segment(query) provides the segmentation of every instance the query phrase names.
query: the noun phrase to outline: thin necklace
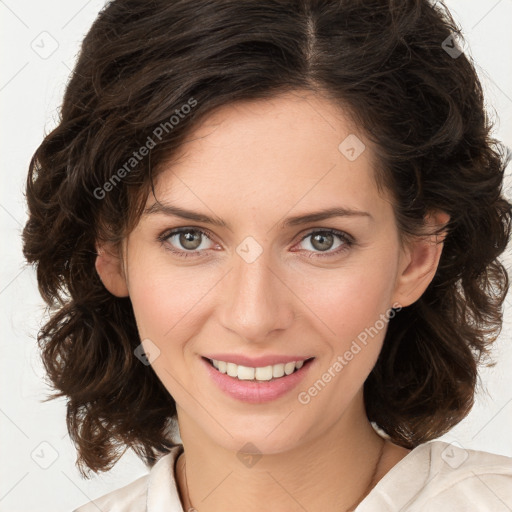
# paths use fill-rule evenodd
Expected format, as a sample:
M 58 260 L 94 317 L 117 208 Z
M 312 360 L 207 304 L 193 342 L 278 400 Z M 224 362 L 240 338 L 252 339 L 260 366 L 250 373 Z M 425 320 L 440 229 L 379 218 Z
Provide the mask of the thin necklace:
M 357 507 L 369 493 L 370 491 L 379 467 L 383 453 L 384 448 L 386 441 L 382 439 L 379 455 L 372 475 L 370 479 L 369 483 L 363 494 L 347 509 L 343 512 L 353 512 Z M 188 489 L 188 485 L 185 468 L 186 466 L 186 460 L 184 459 L 182 471 L 183 475 L 184 475 L 186 492 L 185 512 L 192 510 L 197 510 L 191 505 L 190 498 Z M 181 454 L 184 455 L 184 452 Z

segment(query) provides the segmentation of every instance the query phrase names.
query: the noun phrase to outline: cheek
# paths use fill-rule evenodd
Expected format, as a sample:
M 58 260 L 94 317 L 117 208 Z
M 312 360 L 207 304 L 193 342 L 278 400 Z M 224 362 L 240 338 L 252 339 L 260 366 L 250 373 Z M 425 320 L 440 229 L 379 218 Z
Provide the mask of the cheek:
M 334 279 L 332 273 L 325 281 L 317 280 L 315 290 L 310 292 L 307 302 L 308 308 L 315 314 L 308 317 L 315 318 L 314 335 L 325 357 L 306 385 L 301 390 L 300 403 L 314 402 L 318 408 L 327 411 L 322 421 L 328 422 L 351 402 L 355 395 L 360 391 L 378 358 L 389 322 L 389 311 L 388 304 L 390 295 L 389 274 L 381 271 L 366 272 L 353 268 L 348 272 L 339 272 Z M 326 335 L 315 336 L 318 332 Z M 332 407 L 335 402 L 338 407 Z
M 382 313 L 391 305 L 390 300 L 392 296 L 393 284 L 393 273 L 383 265 L 373 265 L 374 269 L 360 265 L 327 272 L 322 275 L 316 275 L 314 280 L 306 277 L 302 282 L 303 290 L 302 294 L 307 305 L 315 305 L 314 311 L 321 311 L 324 317 L 329 320 L 333 327 L 341 325 L 359 325 L 363 327 Z
M 130 297 L 141 338 L 149 338 L 160 344 L 169 346 L 168 340 L 187 339 L 187 333 L 195 325 L 199 325 L 197 316 L 201 310 L 201 302 L 214 284 L 198 278 L 197 269 L 172 268 L 169 264 L 155 262 L 155 258 L 150 258 L 146 261 L 152 261 L 151 265 L 133 266 L 130 270 Z
M 366 356 L 358 359 L 369 359 L 369 363 L 377 357 L 387 328 L 388 322 L 381 320 L 390 312 L 392 292 L 392 272 L 385 271 L 385 266 L 374 265 L 373 269 L 358 267 L 346 268 L 338 272 L 332 272 L 319 279 L 315 279 L 314 286 L 310 286 L 309 280 L 303 282 L 305 286 L 302 296 L 306 297 L 305 302 L 314 315 L 320 332 L 325 332 L 328 339 L 333 358 L 342 355 L 353 347 L 354 352 L 358 351 L 358 344 Z

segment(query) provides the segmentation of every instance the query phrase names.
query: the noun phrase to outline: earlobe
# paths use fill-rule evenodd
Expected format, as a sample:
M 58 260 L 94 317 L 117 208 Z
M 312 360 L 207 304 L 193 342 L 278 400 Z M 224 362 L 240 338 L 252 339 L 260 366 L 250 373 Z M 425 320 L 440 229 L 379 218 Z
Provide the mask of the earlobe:
M 110 244 L 104 244 L 100 245 L 96 244 L 97 254 L 95 262 L 95 267 L 98 274 L 106 289 L 115 296 L 120 297 L 125 297 L 129 296 L 127 282 L 124 271 L 121 258 L 116 249 Z
M 435 235 L 418 238 L 409 244 L 405 255 L 403 252 L 397 278 L 393 300 L 400 303 L 403 308 L 417 301 L 423 294 L 434 277 L 438 267 L 439 262 L 442 252 L 446 235 L 446 230 L 439 235 Z M 429 214 L 426 219 L 426 224 L 431 228 L 438 228 L 445 225 L 449 222 L 450 216 L 445 212 L 437 211 Z

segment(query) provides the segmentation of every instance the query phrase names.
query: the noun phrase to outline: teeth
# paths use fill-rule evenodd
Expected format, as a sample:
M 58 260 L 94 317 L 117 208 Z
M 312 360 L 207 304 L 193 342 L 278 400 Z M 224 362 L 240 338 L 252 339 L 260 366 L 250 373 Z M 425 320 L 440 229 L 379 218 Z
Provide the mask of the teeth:
M 226 374 L 232 377 L 236 377 L 240 380 L 247 380 L 268 381 L 274 378 L 279 378 L 285 375 L 289 375 L 303 366 L 304 361 L 297 361 L 284 364 L 271 365 L 264 367 L 253 368 L 235 364 L 230 362 L 226 362 L 212 359 L 212 362 L 214 367 L 222 373 Z

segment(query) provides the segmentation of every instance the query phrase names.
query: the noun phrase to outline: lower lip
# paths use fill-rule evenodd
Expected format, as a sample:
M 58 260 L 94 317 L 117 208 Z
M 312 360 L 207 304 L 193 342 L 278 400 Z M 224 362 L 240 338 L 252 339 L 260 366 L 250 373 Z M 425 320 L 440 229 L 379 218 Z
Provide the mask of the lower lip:
M 213 381 L 217 384 L 220 389 L 233 398 L 248 403 L 264 403 L 278 398 L 289 392 L 299 384 L 305 377 L 314 359 L 308 361 L 298 370 L 289 375 L 270 381 L 252 381 L 242 380 L 222 373 L 212 366 L 208 360 L 202 357 L 201 359 Z

